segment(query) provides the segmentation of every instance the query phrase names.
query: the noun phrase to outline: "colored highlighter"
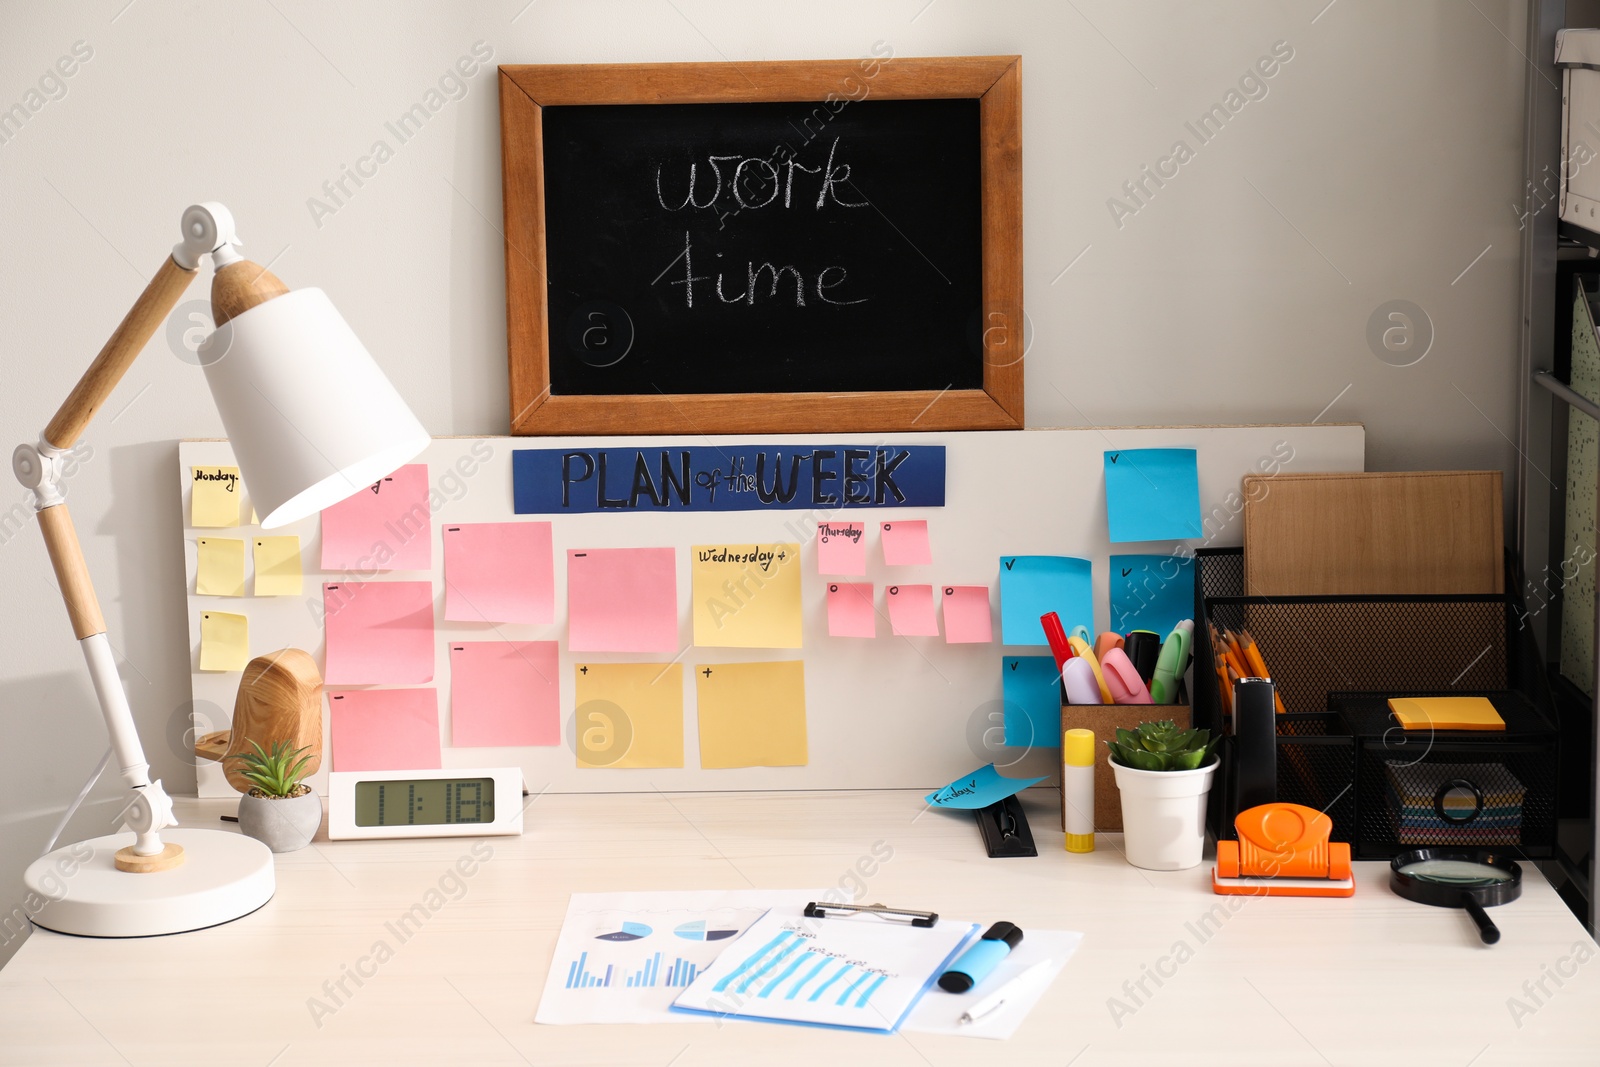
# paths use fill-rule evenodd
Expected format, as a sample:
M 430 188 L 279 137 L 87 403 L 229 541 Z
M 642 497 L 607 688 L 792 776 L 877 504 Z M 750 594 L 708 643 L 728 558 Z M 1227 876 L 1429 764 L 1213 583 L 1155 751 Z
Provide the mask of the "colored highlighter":
M 1110 689 L 1114 703 L 1121 705 L 1152 704 L 1152 695 L 1122 649 L 1111 649 L 1101 664 L 1103 680 Z
M 1097 658 L 1102 660 L 1106 652 L 1113 648 L 1124 648 L 1124 640 L 1121 635 L 1111 631 L 1107 631 L 1098 635 L 1093 644 L 1093 649 Z
M 950 993 L 964 993 L 980 983 L 1023 940 L 1023 932 L 1012 923 L 1002 921 L 992 925 L 938 980 L 939 987 Z
M 1096 675 L 1088 661 L 1081 657 L 1075 657 L 1068 661 L 1063 671 L 1062 680 L 1067 702 L 1073 705 L 1098 705 L 1103 704 Z
M 1103 678 L 1103 673 L 1099 663 L 1088 643 L 1080 637 L 1070 636 L 1068 640 L 1070 646 L 1076 652 L 1078 657 L 1087 661 L 1093 672 L 1100 694 L 1100 704 L 1110 704 L 1114 702 L 1111 692 Z
M 1150 693 L 1155 704 L 1171 704 L 1176 702 L 1178 690 L 1188 656 L 1189 633 L 1180 626 L 1171 632 L 1162 647 L 1150 685 Z

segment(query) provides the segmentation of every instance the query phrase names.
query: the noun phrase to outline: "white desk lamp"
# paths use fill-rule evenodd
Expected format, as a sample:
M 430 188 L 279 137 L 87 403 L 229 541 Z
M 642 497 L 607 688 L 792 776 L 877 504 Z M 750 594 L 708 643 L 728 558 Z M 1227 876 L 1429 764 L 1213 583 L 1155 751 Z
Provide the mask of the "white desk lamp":
M 176 829 L 170 800 L 158 779 L 153 783 L 105 632 L 106 628 L 63 496 L 61 461 L 136 357 L 182 296 L 206 254 L 214 261 L 212 304 L 217 328 L 200 347 L 200 360 L 263 529 L 277 527 L 314 514 L 390 473 L 425 449 L 429 436 L 324 294 L 316 288 L 290 292 L 274 275 L 237 255 L 233 216 L 219 203 L 203 203 L 185 210 L 179 242 L 34 445 L 20 444 L 13 454 L 13 471 L 34 494 L 39 524 L 107 725 L 112 753 L 130 793 L 123 831 L 50 851 L 30 865 L 24 876 L 34 923 L 50 930 L 87 936 L 122 937 L 184 932 L 229 921 L 262 907 L 276 889 L 271 851 L 255 839 L 222 830 Z

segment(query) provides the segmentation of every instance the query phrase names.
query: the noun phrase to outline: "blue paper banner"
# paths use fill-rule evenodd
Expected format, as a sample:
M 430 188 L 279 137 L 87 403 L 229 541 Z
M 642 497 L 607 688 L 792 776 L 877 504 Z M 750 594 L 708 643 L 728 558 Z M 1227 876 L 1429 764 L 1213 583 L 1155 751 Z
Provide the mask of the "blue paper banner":
M 573 514 L 612 511 L 751 511 L 771 509 L 816 509 L 942 507 L 945 502 L 945 447 L 941 445 L 773 445 L 574 449 L 520 449 L 512 452 L 515 514 Z

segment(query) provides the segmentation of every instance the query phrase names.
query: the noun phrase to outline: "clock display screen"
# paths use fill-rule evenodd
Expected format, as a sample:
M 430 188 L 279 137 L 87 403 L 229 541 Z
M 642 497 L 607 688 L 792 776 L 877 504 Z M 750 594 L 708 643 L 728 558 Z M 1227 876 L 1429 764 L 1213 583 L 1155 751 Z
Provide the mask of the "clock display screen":
M 355 785 L 355 825 L 362 827 L 493 823 L 494 819 L 494 778 L 469 778 L 374 781 L 358 781 Z

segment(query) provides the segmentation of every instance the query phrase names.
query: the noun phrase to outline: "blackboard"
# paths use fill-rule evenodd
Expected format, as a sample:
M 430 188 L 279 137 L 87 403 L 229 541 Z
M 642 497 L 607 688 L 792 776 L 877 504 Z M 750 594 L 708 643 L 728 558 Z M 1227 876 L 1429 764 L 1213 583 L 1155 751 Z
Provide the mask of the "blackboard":
M 979 106 L 976 99 L 877 101 L 869 99 L 833 110 L 795 102 L 694 105 L 552 106 L 543 110 L 550 386 L 552 395 L 974 389 L 982 388 Z
M 868 61 L 501 67 L 501 95 L 512 433 L 784 432 L 1017 428 L 1022 426 L 1020 67 L 1017 57 L 902 59 L 880 53 Z

